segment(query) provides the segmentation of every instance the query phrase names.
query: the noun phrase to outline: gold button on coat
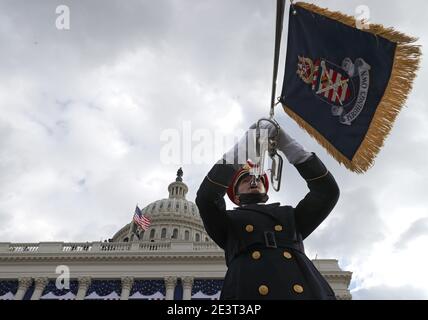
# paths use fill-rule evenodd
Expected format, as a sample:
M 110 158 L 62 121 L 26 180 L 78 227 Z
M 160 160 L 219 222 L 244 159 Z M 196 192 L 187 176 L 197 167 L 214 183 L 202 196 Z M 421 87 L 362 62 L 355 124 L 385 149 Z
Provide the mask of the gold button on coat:
M 248 232 L 252 232 L 254 229 L 253 225 L 248 224 L 247 226 L 246 224 L 245 230 Z
M 258 251 L 254 251 L 252 254 L 252 258 L 255 260 L 256 260 L 260 259 L 261 255 L 262 254 Z
M 289 251 L 285 251 L 284 250 L 283 255 L 286 259 L 291 259 L 292 257 L 291 253 L 287 252 Z
M 302 286 L 297 284 L 296 283 L 293 287 L 293 289 L 295 292 L 301 294 L 299 293 L 303 293 L 304 290 Z
M 268 287 L 265 285 L 260 285 L 258 290 L 259 290 L 260 295 L 267 295 L 269 291 Z
M 284 230 L 282 229 L 284 228 L 280 225 L 275 225 L 274 230 L 279 232 L 280 231 Z

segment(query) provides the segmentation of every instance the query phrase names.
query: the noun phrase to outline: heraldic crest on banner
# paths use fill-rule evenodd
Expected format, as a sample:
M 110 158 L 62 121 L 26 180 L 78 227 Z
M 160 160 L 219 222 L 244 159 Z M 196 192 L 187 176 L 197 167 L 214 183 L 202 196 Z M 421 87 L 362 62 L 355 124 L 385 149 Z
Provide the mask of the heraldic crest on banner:
M 314 61 L 307 57 L 298 56 L 297 74 L 305 83 L 310 85 L 312 90 L 317 97 L 331 106 L 331 115 L 339 117 L 339 122 L 346 125 L 350 125 L 356 119 L 363 109 L 366 102 L 370 83 L 370 65 L 361 58 L 356 59 L 354 64 L 349 57 L 342 60 L 341 67 L 324 59 L 317 59 Z

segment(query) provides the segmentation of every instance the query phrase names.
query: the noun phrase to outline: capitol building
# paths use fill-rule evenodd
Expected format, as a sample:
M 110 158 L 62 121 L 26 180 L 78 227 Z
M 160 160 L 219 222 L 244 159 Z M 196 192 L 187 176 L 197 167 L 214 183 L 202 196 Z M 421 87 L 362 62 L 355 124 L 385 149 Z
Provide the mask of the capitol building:
M 61 242 L 15 243 L 0 242 L 0 299 L 16 300 L 69 299 L 83 300 L 88 299 L 164 299 L 169 300 L 218 299 L 226 269 L 224 253 L 207 235 L 195 203 L 186 199 L 188 188 L 179 173 L 176 178 L 168 187 L 169 196 L 145 206 L 141 213 L 151 218 L 150 228 L 144 232 L 130 223 L 119 229 L 108 242 L 79 242 L 69 243 Z M 341 270 L 336 259 L 317 259 L 312 261 L 332 287 L 338 299 L 351 299 L 349 288 L 352 272 Z

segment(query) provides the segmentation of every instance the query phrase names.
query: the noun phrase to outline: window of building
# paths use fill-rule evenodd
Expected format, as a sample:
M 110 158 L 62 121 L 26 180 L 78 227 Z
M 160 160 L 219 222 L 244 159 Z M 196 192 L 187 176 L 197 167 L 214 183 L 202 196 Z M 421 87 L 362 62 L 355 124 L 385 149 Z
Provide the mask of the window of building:
M 167 229 L 166 228 L 162 228 L 161 233 L 161 239 L 165 239 L 166 237 L 166 233 Z
M 190 238 L 190 233 L 187 229 L 185 232 L 185 240 L 189 240 Z
M 173 232 L 172 239 L 178 239 L 178 229 L 174 229 Z
M 197 233 L 195 236 L 196 243 L 197 242 L 201 241 L 200 240 L 200 234 Z
M 153 239 L 155 236 L 155 229 L 152 229 L 150 232 L 150 239 Z

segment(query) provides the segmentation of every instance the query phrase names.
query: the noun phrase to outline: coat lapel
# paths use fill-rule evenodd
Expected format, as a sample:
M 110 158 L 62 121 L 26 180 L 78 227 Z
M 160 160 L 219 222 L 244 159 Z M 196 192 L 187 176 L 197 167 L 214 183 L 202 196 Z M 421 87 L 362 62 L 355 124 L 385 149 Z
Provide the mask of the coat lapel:
M 243 207 L 238 207 L 234 209 L 244 211 L 250 211 L 262 214 L 268 216 L 276 221 L 279 221 L 278 217 L 275 216 L 274 212 L 277 207 L 279 207 L 280 203 L 276 202 L 278 203 L 274 203 L 265 205 L 255 204 L 247 205 Z

